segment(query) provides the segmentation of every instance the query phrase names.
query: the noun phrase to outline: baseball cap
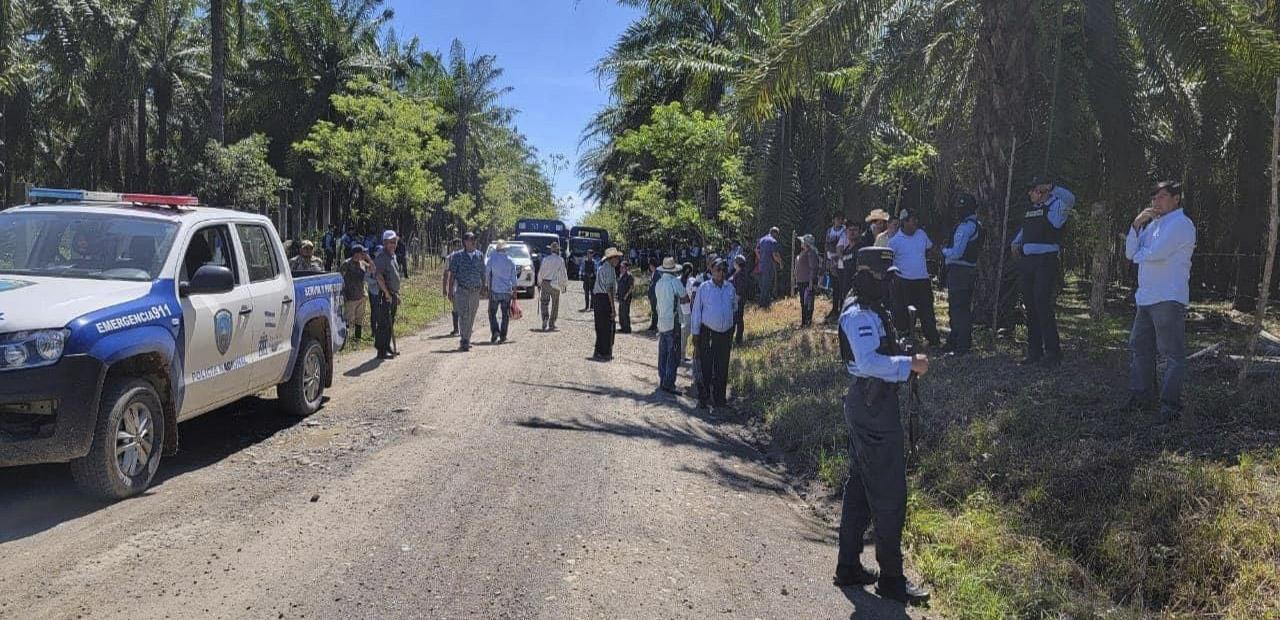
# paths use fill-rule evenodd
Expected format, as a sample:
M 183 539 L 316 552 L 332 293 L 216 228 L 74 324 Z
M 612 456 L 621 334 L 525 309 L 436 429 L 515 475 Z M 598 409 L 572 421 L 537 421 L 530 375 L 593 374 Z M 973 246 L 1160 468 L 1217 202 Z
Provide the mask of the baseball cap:
M 386 230 L 382 235 L 382 239 L 384 242 L 392 240 L 397 240 L 399 235 L 393 230 Z

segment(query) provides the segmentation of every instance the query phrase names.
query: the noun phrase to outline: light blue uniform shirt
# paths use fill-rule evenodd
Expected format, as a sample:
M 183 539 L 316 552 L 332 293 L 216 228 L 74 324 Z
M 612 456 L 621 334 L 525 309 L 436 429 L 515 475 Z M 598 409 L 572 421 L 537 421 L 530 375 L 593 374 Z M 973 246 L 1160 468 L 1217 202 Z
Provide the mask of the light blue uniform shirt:
M 856 303 L 849 306 L 840 316 L 840 326 L 849 340 L 854 359 L 847 364 L 847 372 L 854 377 L 875 378 L 894 383 L 904 382 L 909 378 L 911 370 L 911 356 L 887 356 L 877 351 L 886 333 L 881 319 L 873 310 L 865 309 Z
M 926 251 L 933 247 L 933 243 L 923 229 L 917 229 L 913 235 L 906 235 L 905 230 L 901 230 L 888 241 L 888 246 L 894 250 L 894 264 L 900 271 L 899 278 L 909 280 L 928 280 L 928 274 L 926 260 Z
M 1057 229 L 1061 229 L 1066 223 L 1070 211 L 1076 200 L 1073 194 L 1068 190 L 1059 186 L 1053 186 L 1050 199 L 1043 204 L 1047 210 L 1046 216 L 1052 226 Z M 1021 252 L 1025 255 L 1033 255 L 1055 253 L 1059 251 L 1060 246 L 1056 244 L 1031 243 L 1023 245 Z M 1011 245 L 1020 245 L 1023 235 L 1023 230 L 1020 228 Z
M 711 279 L 704 282 L 698 287 L 693 304 L 691 319 L 691 333 L 696 336 L 705 327 L 718 332 L 726 332 L 733 328 L 734 320 L 734 315 L 737 303 L 736 292 L 732 284 L 726 279 L 722 284 L 716 285 Z
M 1140 234 L 1130 227 L 1125 246 L 1126 258 L 1138 265 L 1138 288 L 1135 301 L 1138 306 L 1151 305 L 1165 301 L 1175 301 L 1185 306 L 1189 304 L 1189 280 L 1192 258 L 1196 241 L 1196 231 L 1194 225 L 1181 208 L 1147 223 Z
M 952 242 L 951 247 L 941 249 L 945 259 L 945 264 L 975 267 L 975 263 L 961 259 L 964 254 L 970 241 L 977 235 L 976 215 L 971 214 L 957 225 Z
M 486 269 L 485 275 L 491 292 L 498 294 L 510 294 L 516 285 L 518 272 L 516 266 L 506 253 L 495 251 L 490 257 Z

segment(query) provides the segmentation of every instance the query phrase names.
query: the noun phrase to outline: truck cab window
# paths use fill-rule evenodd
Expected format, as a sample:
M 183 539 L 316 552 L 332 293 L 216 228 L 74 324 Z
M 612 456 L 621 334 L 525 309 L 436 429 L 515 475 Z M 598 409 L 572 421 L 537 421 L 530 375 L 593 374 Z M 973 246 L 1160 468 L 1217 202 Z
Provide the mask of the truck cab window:
M 273 280 L 278 276 L 280 270 L 270 237 L 266 229 L 262 226 L 237 224 L 237 230 L 245 256 L 250 282 L 257 282 Z
M 235 277 L 236 283 L 240 284 L 240 277 L 235 262 L 235 255 L 227 225 L 219 225 L 204 228 L 197 231 L 193 236 L 184 255 L 183 274 L 187 280 L 191 279 L 199 268 L 206 265 L 214 265 L 229 268 Z

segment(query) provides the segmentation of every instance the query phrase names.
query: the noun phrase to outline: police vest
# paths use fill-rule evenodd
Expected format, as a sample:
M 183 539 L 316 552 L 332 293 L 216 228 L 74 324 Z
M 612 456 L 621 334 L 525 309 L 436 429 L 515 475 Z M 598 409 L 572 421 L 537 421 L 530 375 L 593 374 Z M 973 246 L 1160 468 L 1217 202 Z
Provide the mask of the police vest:
M 981 252 L 981 246 L 985 237 L 985 229 L 975 216 L 966 217 L 961 223 L 968 221 L 975 225 L 975 232 L 973 236 L 966 244 L 964 253 L 960 256 L 960 260 L 972 263 L 976 263 Z M 1024 232 L 1024 238 L 1026 233 Z
M 876 352 L 886 356 L 903 355 L 902 350 L 899 344 L 893 322 L 889 319 L 889 314 L 882 304 L 872 304 L 867 307 L 880 318 L 885 333 Z M 841 323 L 838 330 L 840 342 L 842 360 L 846 363 L 854 361 L 853 349 L 849 337 Z M 841 316 L 851 306 L 859 302 L 854 294 L 846 298 L 841 311 Z
M 1033 205 L 1024 213 L 1022 244 L 1060 244 L 1062 237 L 1062 229 L 1054 227 L 1048 218 L 1049 205 L 1057 201 L 1058 197 L 1053 197 L 1048 203 Z

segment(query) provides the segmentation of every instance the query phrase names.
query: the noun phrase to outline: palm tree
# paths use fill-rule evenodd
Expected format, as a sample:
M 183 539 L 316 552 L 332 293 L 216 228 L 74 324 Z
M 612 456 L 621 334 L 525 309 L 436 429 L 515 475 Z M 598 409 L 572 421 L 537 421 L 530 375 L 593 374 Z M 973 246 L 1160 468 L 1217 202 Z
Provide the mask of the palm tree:
M 496 85 L 503 74 L 493 55 L 469 56 L 461 41 L 454 39 L 449 54 L 446 73 L 436 85 L 436 96 L 449 118 L 450 135 L 453 151 L 443 175 L 446 192 L 451 197 L 466 193 L 477 201 L 481 200 L 481 181 L 479 173 L 498 144 L 503 129 L 508 126 L 514 115 L 514 110 L 498 102 L 513 89 Z
M 184 90 L 197 93 L 199 84 L 210 78 L 200 68 L 203 49 L 194 20 L 194 2 L 190 0 L 157 0 L 156 8 L 148 20 L 139 39 L 140 53 L 146 66 L 146 84 L 154 99 L 156 118 L 155 162 L 157 175 L 155 187 L 164 192 L 170 191 L 170 171 L 173 163 L 169 161 L 168 149 L 171 136 L 169 122 L 175 91 Z M 140 104 L 140 138 L 145 137 L 145 89 Z M 143 186 L 147 184 L 145 169 L 139 172 Z M 140 153 L 145 155 L 145 146 L 139 146 Z

